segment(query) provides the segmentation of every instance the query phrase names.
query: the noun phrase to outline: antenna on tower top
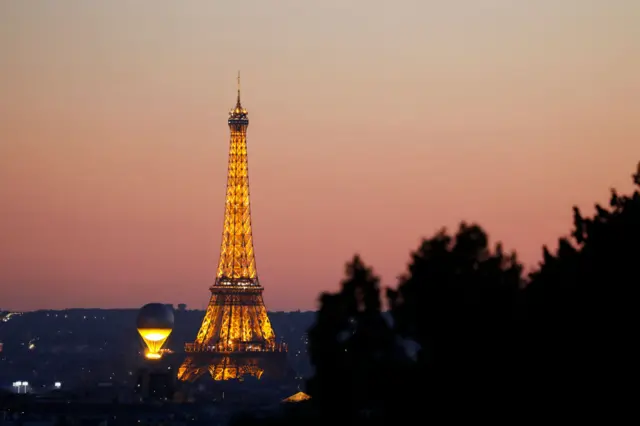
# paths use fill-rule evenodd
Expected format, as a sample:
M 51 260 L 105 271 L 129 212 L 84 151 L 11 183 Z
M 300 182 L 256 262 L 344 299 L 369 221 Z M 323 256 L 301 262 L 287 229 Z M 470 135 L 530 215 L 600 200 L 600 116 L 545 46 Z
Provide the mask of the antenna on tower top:
M 240 71 L 238 71 L 237 78 L 237 101 L 235 106 L 230 112 L 230 114 L 235 115 L 239 117 L 242 116 L 246 118 L 247 111 L 242 107 L 241 102 L 241 90 Z
M 240 92 L 241 88 L 240 83 L 240 71 L 238 71 L 237 82 L 237 90 L 238 104 L 240 104 Z

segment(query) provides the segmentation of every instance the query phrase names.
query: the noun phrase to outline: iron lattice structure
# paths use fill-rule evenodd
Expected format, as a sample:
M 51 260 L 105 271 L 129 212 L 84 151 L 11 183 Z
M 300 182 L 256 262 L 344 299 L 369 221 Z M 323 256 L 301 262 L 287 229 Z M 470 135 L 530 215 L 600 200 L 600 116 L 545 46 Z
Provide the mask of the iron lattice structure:
M 242 107 L 240 97 L 240 80 L 238 75 L 238 92 L 236 105 L 229 113 L 230 140 L 225 209 L 221 249 L 215 283 L 210 287 L 211 297 L 203 320 L 194 343 L 186 344 L 187 357 L 178 371 L 178 380 L 193 382 L 208 372 L 214 380 L 238 379 L 247 376 L 261 378 L 265 370 L 278 374 L 286 360 L 286 344 L 276 344 L 276 337 L 268 317 L 262 294 L 263 289 L 258 280 L 253 244 L 250 207 L 247 144 L 246 135 L 249 122 L 247 110 Z

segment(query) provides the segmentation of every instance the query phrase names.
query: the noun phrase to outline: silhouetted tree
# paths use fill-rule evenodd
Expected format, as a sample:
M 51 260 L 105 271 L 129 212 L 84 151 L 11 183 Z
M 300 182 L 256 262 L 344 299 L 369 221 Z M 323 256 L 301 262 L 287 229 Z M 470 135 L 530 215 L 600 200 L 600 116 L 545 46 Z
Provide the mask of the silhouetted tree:
M 555 385 L 546 393 L 563 401 L 567 393 L 596 395 L 611 394 L 620 387 L 619 383 L 629 376 L 629 364 L 624 362 L 631 350 L 628 346 L 635 331 L 635 290 L 637 286 L 640 267 L 640 195 L 637 189 L 631 195 L 623 196 L 612 190 L 608 208 L 596 204 L 594 217 L 584 217 L 576 206 L 573 210 L 573 228 L 569 238 L 560 239 L 556 253 L 552 254 L 547 247 L 543 247 L 543 260 L 538 270 L 531 274 L 531 281 L 524 291 L 526 303 L 526 328 L 527 344 L 524 349 L 527 356 L 527 375 L 532 387 L 551 383 Z M 633 175 L 633 182 L 640 187 L 640 164 L 637 173 Z M 605 385 L 615 380 L 617 385 Z
M 309 331 L 309 348 L 311 361 L 315 368 L 315 374 L 308 384 L 308 391 L 319 406 L 350 413 L 355 418 L 367 412 L 375 412 L 382 417 L 395 390 L 394 383 L 397 379 L 398 368 L 403 368 L 403 353 L 396 343 L 393 331 L 381 311 L 379 279 L 356 255 L 346 268 L 347 277 L 342 283 L 341 292 L 334 294 L 323 294 L 315 325 Z
M 500 243 L 491 251 L 486 232 L 479 226 L 462 223 L 454 237 L 442 230 L 431 238 L 423 241 L 419 249 L 414 253 L 406 275 L 402 277 L 398 290 L 388 290 L 395 325 L 399 333 L 416 341 L 421 347 L 419 359 L 426 384 L 434 394 L 443 397 L 452 392 L 458 395 L 466 391 L 473 392 L 474 388 L 492 383 L 494 389 L 499 389 L 499 379 L 513 376 L 516 352 L 516 303 L 521 282 L 522 267 L 514 253 L 505 254 Z
M 423 419 L 441 414 L 443 406 L 449 408 L 447 419 L 459 412 L 480 420 L 479 411 L 470 408 L 476 401 L 492 412 L 491 420 L 502 414 L 513 416 L 515 402 L 531 403 L 526 417 L 552 409 L 556 420 L 558 408 L 578 408 L 569 412 L 574 419 L 581 414 L 590 415 L 605 399 L 589 404 L 589 395 L 615 394 L 618 402 L 634 393 L 615 391 L 633 386 L 630 373 L 635 361 L 630 345 L 635 343 L 635 292 L 640 264 L 640 194 L 638 190 L 627 196 L 621 196 L 613 189 L 608 209 L 597 204 L 594 217 L 584 217 L 578 208 L 574 208 L 574 227 L 569 238 L 561 238 L 555 253 L 544 247 L 541 267 L 530 275 L 530 284 L 523 286 L 522 267 L 514 253 L 505 254 L 500 243 L 491 250 L 486 232 L 479 226 L 462 223 L 454 237 L 443 230 L 423 242 L 412 258 L 406 275 L 401 277 L 398 290 L 387 290 L 393 322 L 391 327 L 382 315 L 378 279 L 357 255 L 347 266 L 347 276 L 339 293 L 322 295 L 316 323 L 309 331 L 311 360 L 317 371 L 307 385 L 320 413 L 336 417 L 349 413 L 352 420 L 363 418 L 363 412 L 372 412 L 381 422 L 402 421 L 404 416 L 418 415 Z M 399 345 L 402 339 L 415 341 L 420 348 L 416 362 L 411 362 Z M 298 424 L 310 424 L 319 418 L 297 418 Z M 632 181 L 640 188 L 640 163 Z M 609 418 L 619 411 L 609 410 Z

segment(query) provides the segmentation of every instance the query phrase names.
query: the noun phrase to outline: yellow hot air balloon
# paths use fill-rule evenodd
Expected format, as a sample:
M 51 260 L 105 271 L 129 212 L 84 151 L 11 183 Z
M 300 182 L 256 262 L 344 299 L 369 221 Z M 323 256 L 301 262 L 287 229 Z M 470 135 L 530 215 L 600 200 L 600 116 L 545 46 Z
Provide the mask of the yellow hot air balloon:
M 151 303 L 142 307 L 138 313 L 137 322 L 137 330 L 146 345 L 145 357 L 149 359 L 160 359 L 162 355 L 160 351 L 172 331 L 174 323 L 174 315 L 172 307 L 168 305 L 160 303 Z

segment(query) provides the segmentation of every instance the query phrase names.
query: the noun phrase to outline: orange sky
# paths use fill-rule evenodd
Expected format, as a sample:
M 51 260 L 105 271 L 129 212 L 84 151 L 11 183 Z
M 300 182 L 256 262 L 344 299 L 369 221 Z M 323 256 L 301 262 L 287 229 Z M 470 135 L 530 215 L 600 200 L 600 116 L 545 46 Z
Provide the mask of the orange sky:
M 357 251 L 382 275 L 385 285 L 393 285 L 422 237 L 463 220 L 478 221 L 532 266 L 539 260 L 541 247 L 569 230 L 573 203 L 590 210 L 594 201 L 606 201 L 611 185 L 626 191 L 640 154 L 640 3 L 636 0 L 498 0 L 410 1 L 338 0 L 311 2 L 277 0 L 236 2 L 112 0 L 103 2 L 6 0 L 0 6 L 0 308 L 135 307 L 151 301 L 182 302 L 199 309 L 207 303 L 218 260 L 224 199 L 228 136 L 227 111 L 235 104 L 235 70 L 242 69 L 244 106 L 250 111 L 249 145 L 254 233 L 258 268 L 269 310 L 314 309 L 319 291 L 336 289 L 346 261 Z

